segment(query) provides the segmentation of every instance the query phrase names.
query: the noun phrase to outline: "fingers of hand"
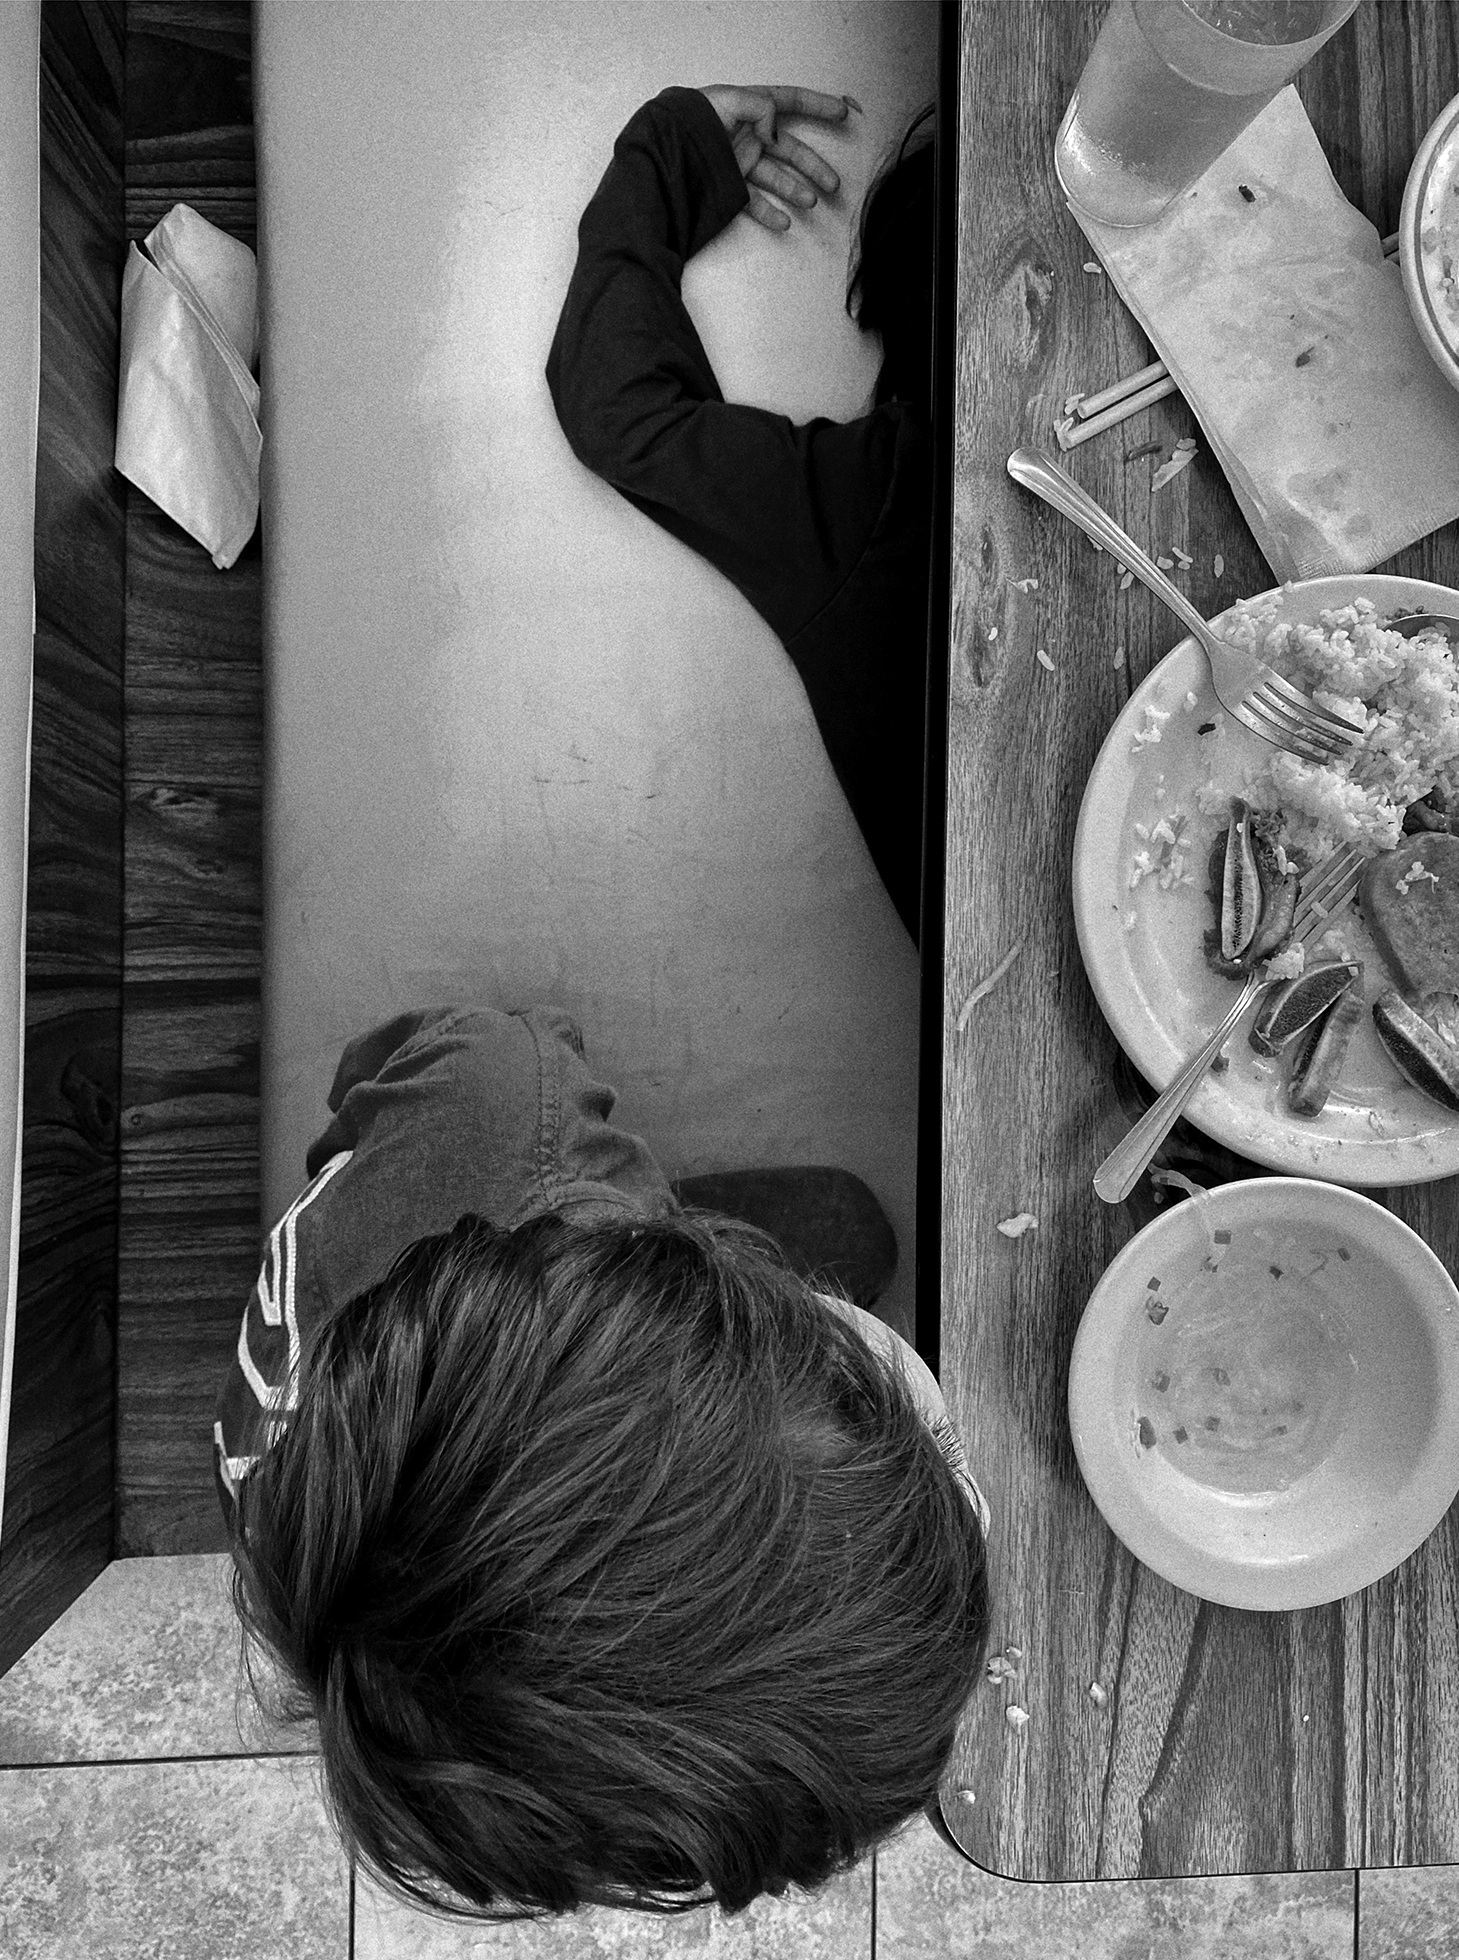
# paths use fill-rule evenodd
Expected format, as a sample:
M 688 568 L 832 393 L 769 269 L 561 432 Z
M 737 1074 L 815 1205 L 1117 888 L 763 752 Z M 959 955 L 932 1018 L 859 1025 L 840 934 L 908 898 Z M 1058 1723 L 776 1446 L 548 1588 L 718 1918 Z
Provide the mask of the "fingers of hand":
M 850 111 L 850 99 L 792 86 L 745 87 L 718 85 L 704 90 L 730 134 L 736 160 L 747 182 L 802 211 L 815 205 L 818 195 L 831 196 L 839 190 L 839 175 L 812 146 L 778 129 L 784 116 L 808 116 L 828 123 L 845 121 Z M 788 228 L 788 215 L 763 198 L 752 198 L 750 216 L 777 232 Z
M 743 124 L 755 124 L 769 110 L 773 117 L 774 106 L 765 90 L 728 85 L 714 85 L 701 91 L 710 101 L 726 128 L 732 130 Z
M 834 195 L 839 187 L 839 177 L 833 167 L 813 148 L 792 135 L 782 133 L 776 140 L 766 145 L 767 153 L 799 173 L 824 195 Z
M 852 98 L 786 85 L 748 86 L 718 84 L 707 87 L 701 92 L 710 100 L 727 129 L 746 122 L 760 127 L 768 119 L 768 135 L 773 138 L 776 119 L 785 116 L 803 116 L 827 123 L 844 123 L 853 107 L 859 111 L 860 105 Z
M 750 179 L 756 166 L 764 154 L 764 144 L 752 126 L 742 125 L 735 129 L 732 138 L 733 151 L 742 176 Z
M 753 92 L 769 96 L 782 116 L 804 116 L 827 122 L 844 122 L 849 112 L 847 97 L 792 86 L 770 85 Z
M 747 215 L 762 226 L 776 232 L 783 232 L 790 228 L 791 220 L 789 215 L 769 199 L 752 189 L 750 193 Z
M 750 184 L 779 198 L 800 209 L 808 209 L 817 202 L 816 190 L 796 172 L 767 154 L 762 156 L 745 174 Z

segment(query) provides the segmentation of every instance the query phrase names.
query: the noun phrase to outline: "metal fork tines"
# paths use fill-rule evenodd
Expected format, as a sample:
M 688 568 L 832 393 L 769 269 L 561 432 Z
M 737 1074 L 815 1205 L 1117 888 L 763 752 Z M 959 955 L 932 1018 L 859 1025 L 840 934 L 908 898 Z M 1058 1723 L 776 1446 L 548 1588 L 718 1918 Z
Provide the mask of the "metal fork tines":
M 1050 457 L 1035 448 L 1021 448 L 1007 459 L 1009 475 L 1068 517 L 1148 587 L 1173 612 L 1206 653 L 1215 692 L 1223 707 L 1261 738 L 1315 762 L 1331 761 L 1348 750 L 1364 731 L 1320 704 L 1275 672 L 1264 660 L 1219 638 L 1188 599 L 1110 515 Z
M 1210 1065 L 1252 1001 L 1268 983 L 1265 967 L 1251 974 L 1223 1021 L 1100 1165 L 1093 1179 L 1095 1191 L 1106 1203 L 1117 1203 L 1127 1197 L 1191 1098 Z M 1356 892 L 1365 859 L 1354 847 L 1342 847 L 1303 878 L 1294 915 L 1292 938 L 1305 947 L 1321 937 L 1333 919 L 1345 909 Z
M 1315 762 L 1331 761 L 1348 751 L 1362 732 L 1355 724 L 1321 705 L 1274 671 L 1268 669 L 1265 677 L 1238 698 L 1236 706 L 1230 710 L 1245 725 L 1265 739 Z M 1208 653 L 1215 678 L 1215 656 Z
M 1305 946 L 1324 931 L 1332 917 L 1343 910 L 1354 896 L 1366 858 L 1355 846 L 1341 847 L 1302 880 L 1293 922 L 1293 937 Z

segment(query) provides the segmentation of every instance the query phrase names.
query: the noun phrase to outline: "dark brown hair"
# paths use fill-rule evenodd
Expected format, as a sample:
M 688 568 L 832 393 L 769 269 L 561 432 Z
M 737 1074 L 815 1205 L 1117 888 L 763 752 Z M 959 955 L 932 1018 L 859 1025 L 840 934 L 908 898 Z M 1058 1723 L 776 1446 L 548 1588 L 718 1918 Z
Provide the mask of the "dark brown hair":
M 298 1406 L 284 1435 L 240 1483 L 233 1597 L 244 1624 L 283 1669 L 286 1714 L 316 1717 L 326 1792 L 345 1847 L 401 1895 L 451 1912 L 504 1919 L 597 1903 L 671 1912 L 713 1899 L 726 1909 L 840 1872 L 932 1797 L 983 1652 L 988 1615 L 981 1534 L 966 1498 L 899 1378 L 746 1227 L 685 1214 L 656 1221 L 579 1227 L 550 1216 L 503 1233 L 474 1218 L 409 1249 L 382 1283 L 325 1322 L 305 1352 Z
M 931 412 L 935 217 L 935 109 L 930 103 L 913 118 L 896 150 L 883 160 L 863 200 L 845 310 L 863 330 L 879 333 L 884 356 L 875 395 L 878 404 L 894 399 L 906 402 L 928 418 Z

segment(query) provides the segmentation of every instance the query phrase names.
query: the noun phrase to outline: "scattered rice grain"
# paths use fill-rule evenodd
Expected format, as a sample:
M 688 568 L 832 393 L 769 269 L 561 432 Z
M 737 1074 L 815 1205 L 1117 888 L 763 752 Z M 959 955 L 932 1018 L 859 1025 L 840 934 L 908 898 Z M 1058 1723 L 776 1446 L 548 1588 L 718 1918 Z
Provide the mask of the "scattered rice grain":
M 1170 460 L 1163 464 L 1152 474 L 1151 483 L 1152 494 L 1169 482 L 1187 466 L 1197 452 L 1193 439 L 1186 438 L 1176 444 Z
M 1021 950 L 1023 941 L 1019 940 L 983 980 L 977 984 L 961 1008 L 955 1026 L 960 1034 L 965 1028 L 974 1007 L 994 989 L 1011 967 Z
M 1161 742 L 1163 725 L 1171 718 L 1171 712 L 1148 704 L 1143 711 L 1144 719 L 1141 727 L 1135 732 L 1131 752 L 1137 754 L 1146 747 Z M 1163 784 L 1157 784 L 1157 789 L 1163 788 Z

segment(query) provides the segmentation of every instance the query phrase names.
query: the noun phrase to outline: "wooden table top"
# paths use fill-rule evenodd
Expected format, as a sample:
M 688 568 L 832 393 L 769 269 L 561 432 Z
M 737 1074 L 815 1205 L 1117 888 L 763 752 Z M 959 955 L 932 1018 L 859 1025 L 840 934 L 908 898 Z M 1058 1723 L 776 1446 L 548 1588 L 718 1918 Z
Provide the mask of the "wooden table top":
M 1459 1507 L 1400 1569 L 1356 1596 L 1318 1610 L 1263 1614 L 1217 1608 L 1171 1586 L 1132 1559 L 1096 1512 L 1075 1463 L 1066 1410 L 1068 1363 L 1081 1310 L 1104 1267 L 1148 1215 L 1135 1201 L 1107 1209 L 1091 1191 L 1092 1171 L 1125 1126 L 1116 1094 L 1117 1048 L 1083 973 L 1071 910 L 1069 868 L 1080 795 L 1101 740 L 1130 690 L 1182 634 L 1140 584 L 1120 593 L 1111 565 L 1071 525 L 1009 481 L 1005 458 L 1022 443 L 1048 447 L 1065 397 L 1140 369 L 1155 355 L 1106 280 L 1082 271 L 1093 254 L 1068 212 L 1051 168 L 1053 137 L 1103 13 L 1103 0 L 963 0 L 959 148 L 958 366 L 954 476 L 943 1066 L 942 1383 L 991 1502 L 992 1650 L 1013 1642 L 1024 1654 L 1017 1692 L 982 1684 L 972 1698 L 942 1792 L 947 1823 L 972 1859 L 1008 1877 L 1055 1880 L 1402 1865 L 1459 1861 Z M 1449 0 L 1369 0 L 1301 76 L 1298 88 L 1344 193 L 1385 234 L 1396 231 L 1406 171 L 1426 127 L 1459 88 L 1455 17 Z M 1149 550 L 1182 546 L 1196 561 L 1182 582 L 1204 616 L 1274 583 L 1187 406 L 1176 396 L 1074 451 L 1065 466 Z M 1377 1193 L 1455 1269 L 1459 1266 L 1459 1179 Z M 1449 525 L 1382 568 L 1459 587 L 1459 527 Z M 1151 503 L 1152 455 L 1124 460 L 1129 449 L 1190 434 L 1204 453 Z M 957 1032 L 959 1007 L 1017 940 L 1018 965 Z M 1011 1242 L 994 1225 L 1024 1208 L 1038 1215 L 1038 1230 Z M 1018 1732 L 1003 1717 L 1015 1697 L 1031 1717 Z M 1040 645 L 1058 656 L 1054 674 L 1033 658 Z

